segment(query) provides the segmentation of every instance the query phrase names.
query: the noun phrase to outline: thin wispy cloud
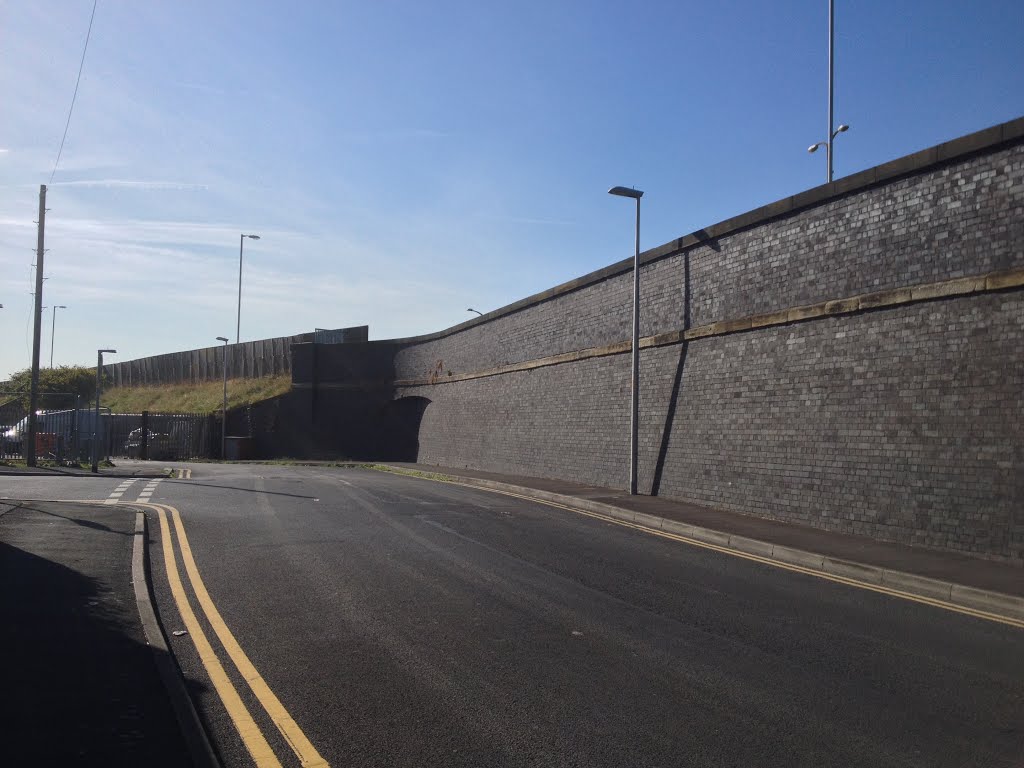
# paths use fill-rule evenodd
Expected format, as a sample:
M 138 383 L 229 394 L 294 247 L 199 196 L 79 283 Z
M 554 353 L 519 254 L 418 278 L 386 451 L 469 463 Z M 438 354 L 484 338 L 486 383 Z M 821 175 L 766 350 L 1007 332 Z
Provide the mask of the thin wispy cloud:
M 128 243 L 172 243 L 176 245 L 196 245 L 216 247 L 224 246 L 237 248 L 240 226 L 226 223 L 213 223 L 190 221 L 168 221 L 137 219 L 107 219 L 60 217 L 55 216 L 47 219 L 47 235 L 60 236 L 77 242 L 90 241 Z M 298 236 L 289 230 L 262 228 L 263 233 L 268 242 L 259 247 L 265 248 Z M 20 227 L 24 229 L 34 229 L 35 225 L 27 219 L 21 220 L 10 217 L 0 217 L 0 226 Z
M 228 92 L 223 89 L 205 84 L 189 82 L 175 82 L 175 86 L 183 89 L 197 91 L 214 95 L 224 95 Z
M 45 304 L 71 304 L 57 334 L 55 362 L 86 362 L 109 340 L 128 358 L 210 344 L 236 325 L 240 233 L 262 236 L 244 244 L 243 339 L 367 323 L 374 338 L 432 332 L 466 320 L 466 306 L 494 309 L 632 254 L 633 212 L 604 193 L 611 184 L 634 180 L 647 191 L 641 247 L 652 246 L 819 183 L 822 156 L 808 159 L 799 136 L 816 137 L 822 14 L 772 15 L 750 1 L 741 15 L 704 3 L 701 26 L 712 33 L 692 39 L 693 57 L 729 63 L 694 79 L 672 43 L 692 19 L 683 3 L 654 2 L 639 16 L 613 4 L 593 4 L 583 19 L 567 4 L 553 4 L 541 25 L 527 4 L 481 4 L 471 15 L 442 3 L 428 12 L 395 14 L 384 4 L 254 4 L 228 0 L 221 3 L 107 3 L 96 19 L 70 132 L 47 202 Z M 932 25 L 893 25 L 898 56 L 877 59 L 878 29 L 871 11 L 846 19 L 843 54 L 862 65 L 844 70 L 845 118 L 859 126 L 844 138 L 837 171 L 842 175 L 1016 116 L 1022 87 L 1020 22 L 1008 25 L 1002 3 L 980 3 L 955 19 L 939 14 Z M 8 278 L 0 303 L 0 374 L 27 366 L 31 336 L 38 186 L 50 177 L 81 55 L 86 8 L 54 14 L 46 2 L 5 4 L 0 89 L 5 97 L 0 168 L 0 273 Z M 637 39 L 653 39 L 641 67 L 609 59 L 626 23 Z M 913 79 L 920 99 L 907 100 L 902 85 Z M 764 115 L 756 132 L 749 129 L 749 114 Z M 779 102 L 781 83 L 793 98 Z
M 96 179 L 92 180 L 85 180 L 63 181 L 54 182 L 51 186 L 98 188 L 124 188 L 147 191 L 204 191 L 209 189 L 209 185 L 203 184 L 174 182 L 170 181 L 153 181 L 110 179 Z
M 397 128 L 393 129 L 385 129 L 338 133 L 337 139 L 344 141 L 361 143 L 368 142 L 396 142 L 420 140 L 430 140 L 450 138 L 457 135 L 446 131 L 426 128 Z
M 483 214 L 477 214 L 475 218 L 484 220 L 505 222 L 519 224 L 542 225 L 549 225 L 570 226 L 578 224 L 576 220 L 548 218 L 512 216 Z

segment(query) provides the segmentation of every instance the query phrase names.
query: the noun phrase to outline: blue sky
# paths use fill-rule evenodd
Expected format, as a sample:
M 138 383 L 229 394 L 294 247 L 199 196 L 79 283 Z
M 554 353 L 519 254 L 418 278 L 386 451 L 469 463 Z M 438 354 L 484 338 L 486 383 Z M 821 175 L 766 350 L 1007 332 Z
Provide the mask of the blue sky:
M 805 151 L 827 131 L 827 0 L 688 2 L 533 2 L 139 2 L 100 0 L 67 142 L 48 197 L 45 305 L 68 305 L 58 312 L 54 363 L 93 364 L 97 347 L 118 348 L 117 361 L 215 344 L 219 334 L 234 338 L 240 232 L 258 233 L 261 241 L 246 241 L 242 340 L 368 323 L 372 339 L 439 331 L 468 319 L 467 306 L 486 312 L 632 255 L 631 202 L 605 194 L 615 184 L 644 189 L 641 247 L 646 249 L 824 181 L 825 154 Z M 836 120 L 853 126 L 835 142 L 837 177 L 1024 114 L 1024 4 L 1008 2 L 836 0 Z M 0 7 L 0 378 L 30 365 L 32 269 L 38 185 L 49 180 L 63 130 L 92 5 L 91 0 L 6 1 Z M 43 364 L 49 363 L 51 311 L 44 311 Z

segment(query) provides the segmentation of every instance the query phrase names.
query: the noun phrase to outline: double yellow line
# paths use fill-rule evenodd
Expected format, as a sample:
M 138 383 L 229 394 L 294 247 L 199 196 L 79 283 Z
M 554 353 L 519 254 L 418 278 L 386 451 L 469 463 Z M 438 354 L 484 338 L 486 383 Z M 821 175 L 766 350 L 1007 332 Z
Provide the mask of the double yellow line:
M 159 517 L 165 568 L 174 600 L 204 667 L 253 760 L 258 768 L 280 768 L 281 764 L 224 669 L 193 610 L 179 573 L 168 515 L 173 523 L 184 568 L 198 603 L 209 624 L 233 663 L 303 766 L 307 768 L 330 768 L 258 672 L 228 628 L 208 593 L 195 562 L 179 511 L 169 505 L 132 503 L 155 510 Z

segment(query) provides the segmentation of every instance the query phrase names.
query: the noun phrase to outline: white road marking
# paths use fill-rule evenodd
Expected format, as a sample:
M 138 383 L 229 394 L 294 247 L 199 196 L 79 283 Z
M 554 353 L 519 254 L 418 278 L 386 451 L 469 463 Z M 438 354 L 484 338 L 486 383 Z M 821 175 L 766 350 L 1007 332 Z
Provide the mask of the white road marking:
M 117 487 L 103 503 L 111 505 L 117 504 L 122 495 L 127 491 L 130 486 L 136 482 L 135 478 L 122 481 Z
M 136 501 L 143 502 L 148 502 L 156 488 L 163 478 L 155 479 L 148 482 Z
M 354 487 L 353 483 L 350 482 L 334 475 L 330 475 L 319 473 L 315 473 L 312 475 L 318 479 L 330 482 L 336 482 L 350 487 Z

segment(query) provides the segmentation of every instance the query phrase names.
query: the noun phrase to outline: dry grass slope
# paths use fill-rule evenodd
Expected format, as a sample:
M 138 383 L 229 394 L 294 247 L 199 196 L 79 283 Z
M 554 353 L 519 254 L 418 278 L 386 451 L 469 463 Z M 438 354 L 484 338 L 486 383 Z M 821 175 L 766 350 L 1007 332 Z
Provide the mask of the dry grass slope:
M 138 413 L 144 410 L 158 412 L 203 413 L 219 411 L 222 407 L 223 381 L 217 381 L 198 384 L 174 384 L 140 387 L 121 387 L 105 390 L 102 394 L 102 405 L 109 407 L 115 413 Z M 279 396 L 291 388 L 291 378 L 288 374 L 254 379 L 236 379 L 228 381 L 228 409 Z

